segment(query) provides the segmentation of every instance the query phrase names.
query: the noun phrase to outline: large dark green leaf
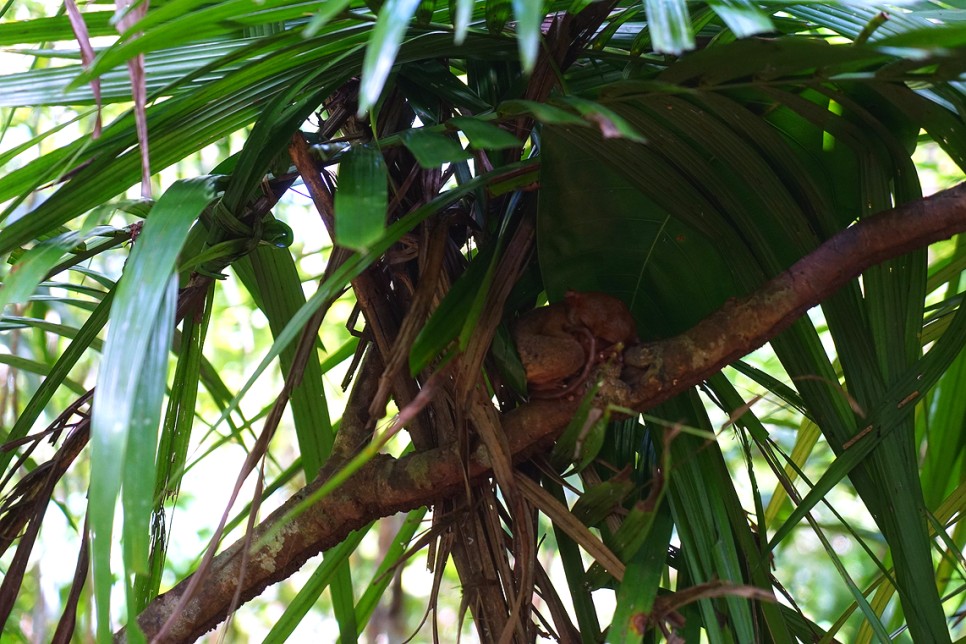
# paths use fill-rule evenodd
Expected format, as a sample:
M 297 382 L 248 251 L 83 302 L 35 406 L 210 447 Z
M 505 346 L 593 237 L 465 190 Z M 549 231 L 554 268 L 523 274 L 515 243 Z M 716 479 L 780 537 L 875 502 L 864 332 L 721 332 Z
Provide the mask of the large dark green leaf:
M 706 316 L 735 292 L 729 268 L 710 238 L 687 225 L 638 190 L 599 158 L 610 150 L 591 130 L 548 128 L 544 131 L 538 225 L 538 249 L 544 281 L 551 299 L 560 299 L 566 290 L 605 291 L 622 298 L 632 309 L 643 337 L 665 336 L 684 330 Z M 650 154 L 644 146 L 627 147 L 629 165 L 646 173 Z

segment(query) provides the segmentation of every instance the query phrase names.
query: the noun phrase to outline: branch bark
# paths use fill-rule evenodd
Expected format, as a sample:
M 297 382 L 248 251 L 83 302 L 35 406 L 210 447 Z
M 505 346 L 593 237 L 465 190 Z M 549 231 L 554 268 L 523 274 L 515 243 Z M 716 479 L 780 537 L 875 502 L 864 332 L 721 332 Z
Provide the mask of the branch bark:
M 876 215 L 841 232 L 749 296 L 732 301 L 684 334 L 659 342 L 629 347 L 624 354 L 627 367 L 615 387 L 605 387 L 605 400 L 643 411 L 697 384 L 730 363 L 769 341 L 811 308 L 872 265 L 966 230 L 966 183 L 935 195 Z M 383 454 L 362 467 L 338 489 L 292 520 L 282 521 L 305 498 L 317 491 L 344 461 L 327 463 L 318 477 L 257 526 L 249 563 L 240 580 L 242 541 L 233 545 L 215 558 L 210 579 L 179 616 L 171 636 L 174 641 L 195 639 L 224 619 L 237 585 L 241 584 L 243 602 L 257 595 L 267 586 L 291 575 L 310 557 L 341 542 L 352 531 L 380 517 L 434 503 L 465 491 L 465 476 L 478 480 L 492 474 L 485 447 L 479 446 L 466 461 L 454 449 L 443 447 L 395 458 Z M 535 400 L 503 415 L 502 424 L 513 459 L 519 462 L 552 443 L 573 416 L 577 400 Z M 150 604 L 137 620 L 149 639 L 158 632 L 190 582 L 186 579 Z M 344 418 L 342 431 L 352 431 L 345 423 L 365 422 L 357 417 Z

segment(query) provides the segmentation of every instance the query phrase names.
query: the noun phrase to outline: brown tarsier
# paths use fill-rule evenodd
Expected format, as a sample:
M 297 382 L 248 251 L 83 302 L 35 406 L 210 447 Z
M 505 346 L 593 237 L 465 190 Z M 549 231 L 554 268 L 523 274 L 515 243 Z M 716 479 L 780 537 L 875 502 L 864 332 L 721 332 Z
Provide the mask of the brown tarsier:
M 634 320 L 623 300 L 601 293 L 568 291 L 563 301 L 533 310 L 519 319 L 513 329 L 513 336 L 524 367 L 530 392 L 534 397 L 551 398 L 562 397 L 572 392 L 585 381 L 594 365 L 602 361 L 619 357 L 621 348 L 638 340 Z

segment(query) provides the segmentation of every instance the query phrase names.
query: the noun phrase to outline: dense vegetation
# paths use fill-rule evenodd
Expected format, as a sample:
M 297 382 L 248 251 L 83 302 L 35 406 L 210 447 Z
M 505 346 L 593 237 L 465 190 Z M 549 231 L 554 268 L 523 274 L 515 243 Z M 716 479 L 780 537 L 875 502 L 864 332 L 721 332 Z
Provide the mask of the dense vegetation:
M 196 639 L 325 551 L 287 596 L 266 641 L 282 641 L 321 608 L 346 642 L 359 639 L 384 595 L 400 598 L 399 573 L 417 552 L 433 567 L 434 589 L 403 623 L 411 633 L 428 607 L 455 605 L 445 594 L 455 583 L 481 641 L 851 641 L 948 641 L 962 634 L 963 543 L 966 314 L 961 313 L 966 194 L 960 186 L 924 200 L 920 170 L 936 158 L 966 168 L 966 23 L 953 3 L 926 2 L 890 9 L 868 5 L 611 0 L 538 3 L 521 0 L 326 0 L 158 0 L 120 10 L 91 3 L 42 18 L 5 5 L 0 42 L 33 62 L 0 77 L 3 131 L 0 254 L 9 258 L 2 285 L 3 443 L 0 459 L 0 608 L 9 634 L 68 640 L 94 629 L 102 642 L 122 627 L 128 639 Z M 571 303 L 563 335 L 576 335 L 588 371 L 562 396 L 527 388 L 521 317 L 547 301 Z M 36 550 L 65 549 L 77 550 L 74 578 L 57 599 L 53 634 L 37 611 Z M 617 343 L 572 311 L 594 291 L 618 296 L 629 308 L 637 329 Z M 185 549 L 172 534 L 180 520 L 211 543 Z

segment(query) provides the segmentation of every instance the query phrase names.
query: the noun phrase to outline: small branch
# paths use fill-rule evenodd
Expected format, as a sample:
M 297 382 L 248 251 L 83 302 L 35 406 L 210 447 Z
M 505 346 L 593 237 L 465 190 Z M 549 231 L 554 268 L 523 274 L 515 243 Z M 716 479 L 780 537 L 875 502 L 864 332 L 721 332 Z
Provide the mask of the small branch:
M 769 341 L 811 308 L 872 265 L 966 230 L 966 183 L 933 196 L 866 219 L 839 234 L 749 296 L 730 302 L 686 333 L 664 341 L 631 347 L 624 352 L 630 378 L 614 401 L 645 410 L 706 379 L 726 365 Z M 341 542 L 350 532 L 384 516 L 433 503 L 464 491 L 466 474 L 475 481 L 491 475 L 491 465 L 484 448 L 480 447 L 465 461 L 450 448 L 437 448 L 396 459 L 380 454 L 349 478 L 340 488 L 285 525 L 278 525 L 282 517 L 325 482 L 340 465 L 328 462 L 317 479 L 297 493 L 256 528 L 253 543 L 261 543 L 264 534 L 276 534 L 251 552 L 244 578 L 239 581 L 242 541 L 233 545 L 214 559 L 210 578 L 178 617 L 170 636 L 180 641 L 197 638 L 224 619 L 235 588 L 240 584 L 242 602 L 252 598 L 272 583 L 288 577 L 312 556 Z M 504 415 L 502 421 L 509 451 L 517 463 L 552 443 L 572 417 L 578 402 L 561 399 L 532 401 Z M 170 613 L 190 581 L 185 580 L 150 604 L 137 620 L 150 639 Z

